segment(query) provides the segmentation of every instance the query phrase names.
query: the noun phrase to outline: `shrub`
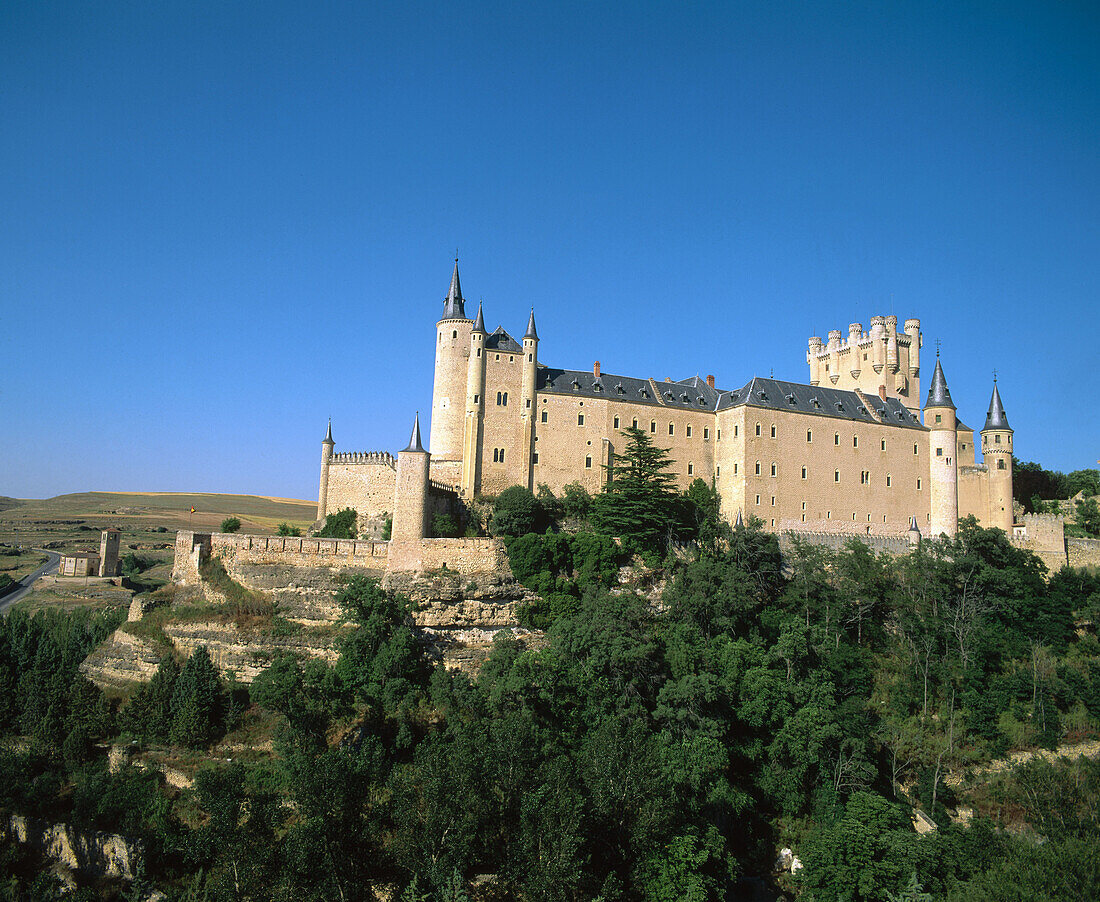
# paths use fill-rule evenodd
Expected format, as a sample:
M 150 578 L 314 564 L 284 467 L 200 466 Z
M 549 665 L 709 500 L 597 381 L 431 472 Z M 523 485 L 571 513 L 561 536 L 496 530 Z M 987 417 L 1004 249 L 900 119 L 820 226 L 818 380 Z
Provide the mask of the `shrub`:
M 317 537 L 324 537 L 342 539 L 354 539 L 357 534 L 357 512 L 350 508 L 345 508 L 335 513 L 327 514 L 324 527 L 317 533 Z
M 293 526 L 285 522 L 281 522 L 277 528 L 277 535 L 287 537 L 301 537 L 301 530 L 298 526 Z
M 498 497 L 494 506 L 491 524 L 491 532 L 496 536 L 514 537 L 524 535 L 528 533 L 541 531 L 540 527 L 545 523 L 545 515 L 538 501 L 529 489 L 516 485 L 504 490 Z
M 567 519 L 580 521 L 587 520 L 591 508 L 592 500 L 591 496 L 585 488 L 578 482 L 574 482 L 565 486 L 562 491 L 562 508 Z
M 459 528 L 458 524 L 453 516 L 449 514 L 436 514 L 432 517 L 431 526 L 431 532 L 433 536 L 446 538 L 455 537 L 459 534 Z
M 221 533 L 235 533 L 239 531 L 241 527 L 241 521 L 236 517 L 230 517 L 223 520 L 221 524 Z

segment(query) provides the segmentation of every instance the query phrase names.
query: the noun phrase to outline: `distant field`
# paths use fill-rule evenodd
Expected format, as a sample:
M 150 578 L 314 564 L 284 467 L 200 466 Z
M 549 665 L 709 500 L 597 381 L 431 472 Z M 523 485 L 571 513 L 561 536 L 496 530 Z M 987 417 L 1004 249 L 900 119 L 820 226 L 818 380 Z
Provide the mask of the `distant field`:
M 155 546 L 171 541 L 176 530 L 191 527 L 198 531 L 217 531 L 225 518 L 234 516 L 242 520 L 241 532 L 270 533 L 283 521 L 301 527 L 309 526 L 315 519 L 316 502 L 259 496 L 201 493 L 145 493 L 89 492 L 63 495 L 47 499 L 23 500 L 0 498 L 0 543 L 32 544 L 72 550 L 98 550 L 98 532 L 107 527 L 118 527 L 122 532 L 122 551 L 133 550 L 132 546 Z

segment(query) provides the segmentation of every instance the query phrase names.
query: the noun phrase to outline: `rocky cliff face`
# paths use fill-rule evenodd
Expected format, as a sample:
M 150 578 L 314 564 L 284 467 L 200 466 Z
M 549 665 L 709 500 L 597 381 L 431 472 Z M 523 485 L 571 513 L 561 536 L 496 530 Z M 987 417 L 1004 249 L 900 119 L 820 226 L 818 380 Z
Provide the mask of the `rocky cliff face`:
M 387 574 L 383 582 L 384 587 L 408 596 L 415 604 L 414 619 L 428 637 L 447 668 L 475 673 L 488 656 L 494 638 L 502 629 L 533 644 L 541 639 L 541 634 L 524 629 L 518 624 L 517 607 L 538 597 L 510 576 L 497 573 L 478 573 L 466 575 L 437 571 L 429 574 L 403 572 Z
M 245 683 L 251 682 L 277 654 L 287 652 L 304 659 L 317 658 L 331 664 L 337 660 L 339 639 L 343 633 L 342 616 L 335 599 L 350 572 L 382 573 L 333 567 L 309 567 L 277 563 L 250 563 L 235 561 L 232 570 L 233 580 L 272 599 L 284 628 L 241 628 L 224 615 L 226 599 L 207 584 L 179 589 L 174 604 L 160 608 L 141 607 L 130 611 L 133 622 L 118 630 L 83 663 L 82 671 L 100 687 L 119 689 L 150 679 L 161 657 L 170 650 L 183 658 L 203 644 L 219 670 Z M 537 597 L 506 573 L 495 572 L 460 575 L 446 569 L 429 573 L 389 573 L 382 582 L 388 588 L 406 595 L 417 605 L 413 616 L 446 666 L 475 673 L 487 656 L 494 636 L 503 629 L 532 642 L 540 638 L 519 627 L 516 607 Z M 160 632 L 137 625 L 151 615 L 161 624 Z M 195 605 L 209 607 L 210 617 L 196 616 Z M 173 607 L 182 613 L 173 618 Z
M 69 871 L 96 878 L 117 878 L 132 880 L 143 852 L 141 846 L 117 834 L 79 831 L 66 824 L 52 824 L 13 814 L 5 823 L 0 822 L 0 839 L 9 839 L 21 844 L 28 844 Z

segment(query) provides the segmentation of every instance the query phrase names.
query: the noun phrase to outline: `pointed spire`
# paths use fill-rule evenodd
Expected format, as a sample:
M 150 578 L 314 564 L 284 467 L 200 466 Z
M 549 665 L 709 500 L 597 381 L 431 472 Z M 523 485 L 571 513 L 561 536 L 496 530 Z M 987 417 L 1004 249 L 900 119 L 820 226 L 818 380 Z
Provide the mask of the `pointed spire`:
M 448 293 L 444 303 L 444 310 L 442 319 L 465 319 L 463 300 L 460 286 L 457 255 L 456 255 L 454 268 Z
M 735 527 L 740 528 L 744 526 L 744 522 L 742 514 L 742 510 L 739 508 L 736 519 L 735 523 Z
M 485 333 L 485 329 L 483 317 L 482 304 L 480 301 L 474 326 L 472 331 L 477 332 Z
M 407 452 L 415 452 L 424 453 L 425 450 L 422 446 L 419 424 L 418 413 L 417 411 L 415 418 L 409 445 L 402 451 Z
M 525 340 L 528 339 L 538 340 L 535 324 L 534 311 L 532 306 L 526 333 L 523 337 Z
M 331 418 L 329 418 L 327 432 L 323 443 L 326 444 L 334 445 L 334 441 L 332 436 L 331 423 Z
M 983 431 L 996 429 L 1007 430 L 1011 429 L 1008 422 L 1000 397 L 996 381 L 994 381 L 994 386 L 989 408 L 987 413 L 987 417 Z
M 956 410 L 950 395 L 937 350 L 937 357 L 927 401 L 925 407 L 945 407 Z

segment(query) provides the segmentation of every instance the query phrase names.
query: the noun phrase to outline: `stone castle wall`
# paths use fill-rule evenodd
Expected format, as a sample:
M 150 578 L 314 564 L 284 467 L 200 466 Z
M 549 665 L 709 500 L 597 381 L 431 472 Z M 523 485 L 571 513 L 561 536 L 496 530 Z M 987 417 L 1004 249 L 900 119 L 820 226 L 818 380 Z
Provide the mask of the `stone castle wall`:
M 1100 567 L 1100 539 L 1080 538 L 1069 538 L 1065 539 L 1067 559 L 1070 567 Z
M 908 554 L 914 548 L 907 535 L 878 535 L 855 532 L 844 532 L 808 530 L 788 530 L 778 534 L 780 549 L 785 556 L 792 552 L 795 540 L 817 546 L 825 547 L 835 550 L 843 550 L 847 543 L 854 539 L 866 545 L 875 552 L 900 556 Z
M 504 544 L 499 538 L 441 538 L 407 543 L 391 542 L 387 564 L 387 572 L 447 570 L 462 574 L 495 572 L 507 576 L 511 575 Z
M 396 462 L 392 455 L 385 452 L 348 452 L 333 455 L 328 465 L 326 511 L 330 514 L 349 507 L 357 511 L 361 521 L 393 512 L 396 483 Z

